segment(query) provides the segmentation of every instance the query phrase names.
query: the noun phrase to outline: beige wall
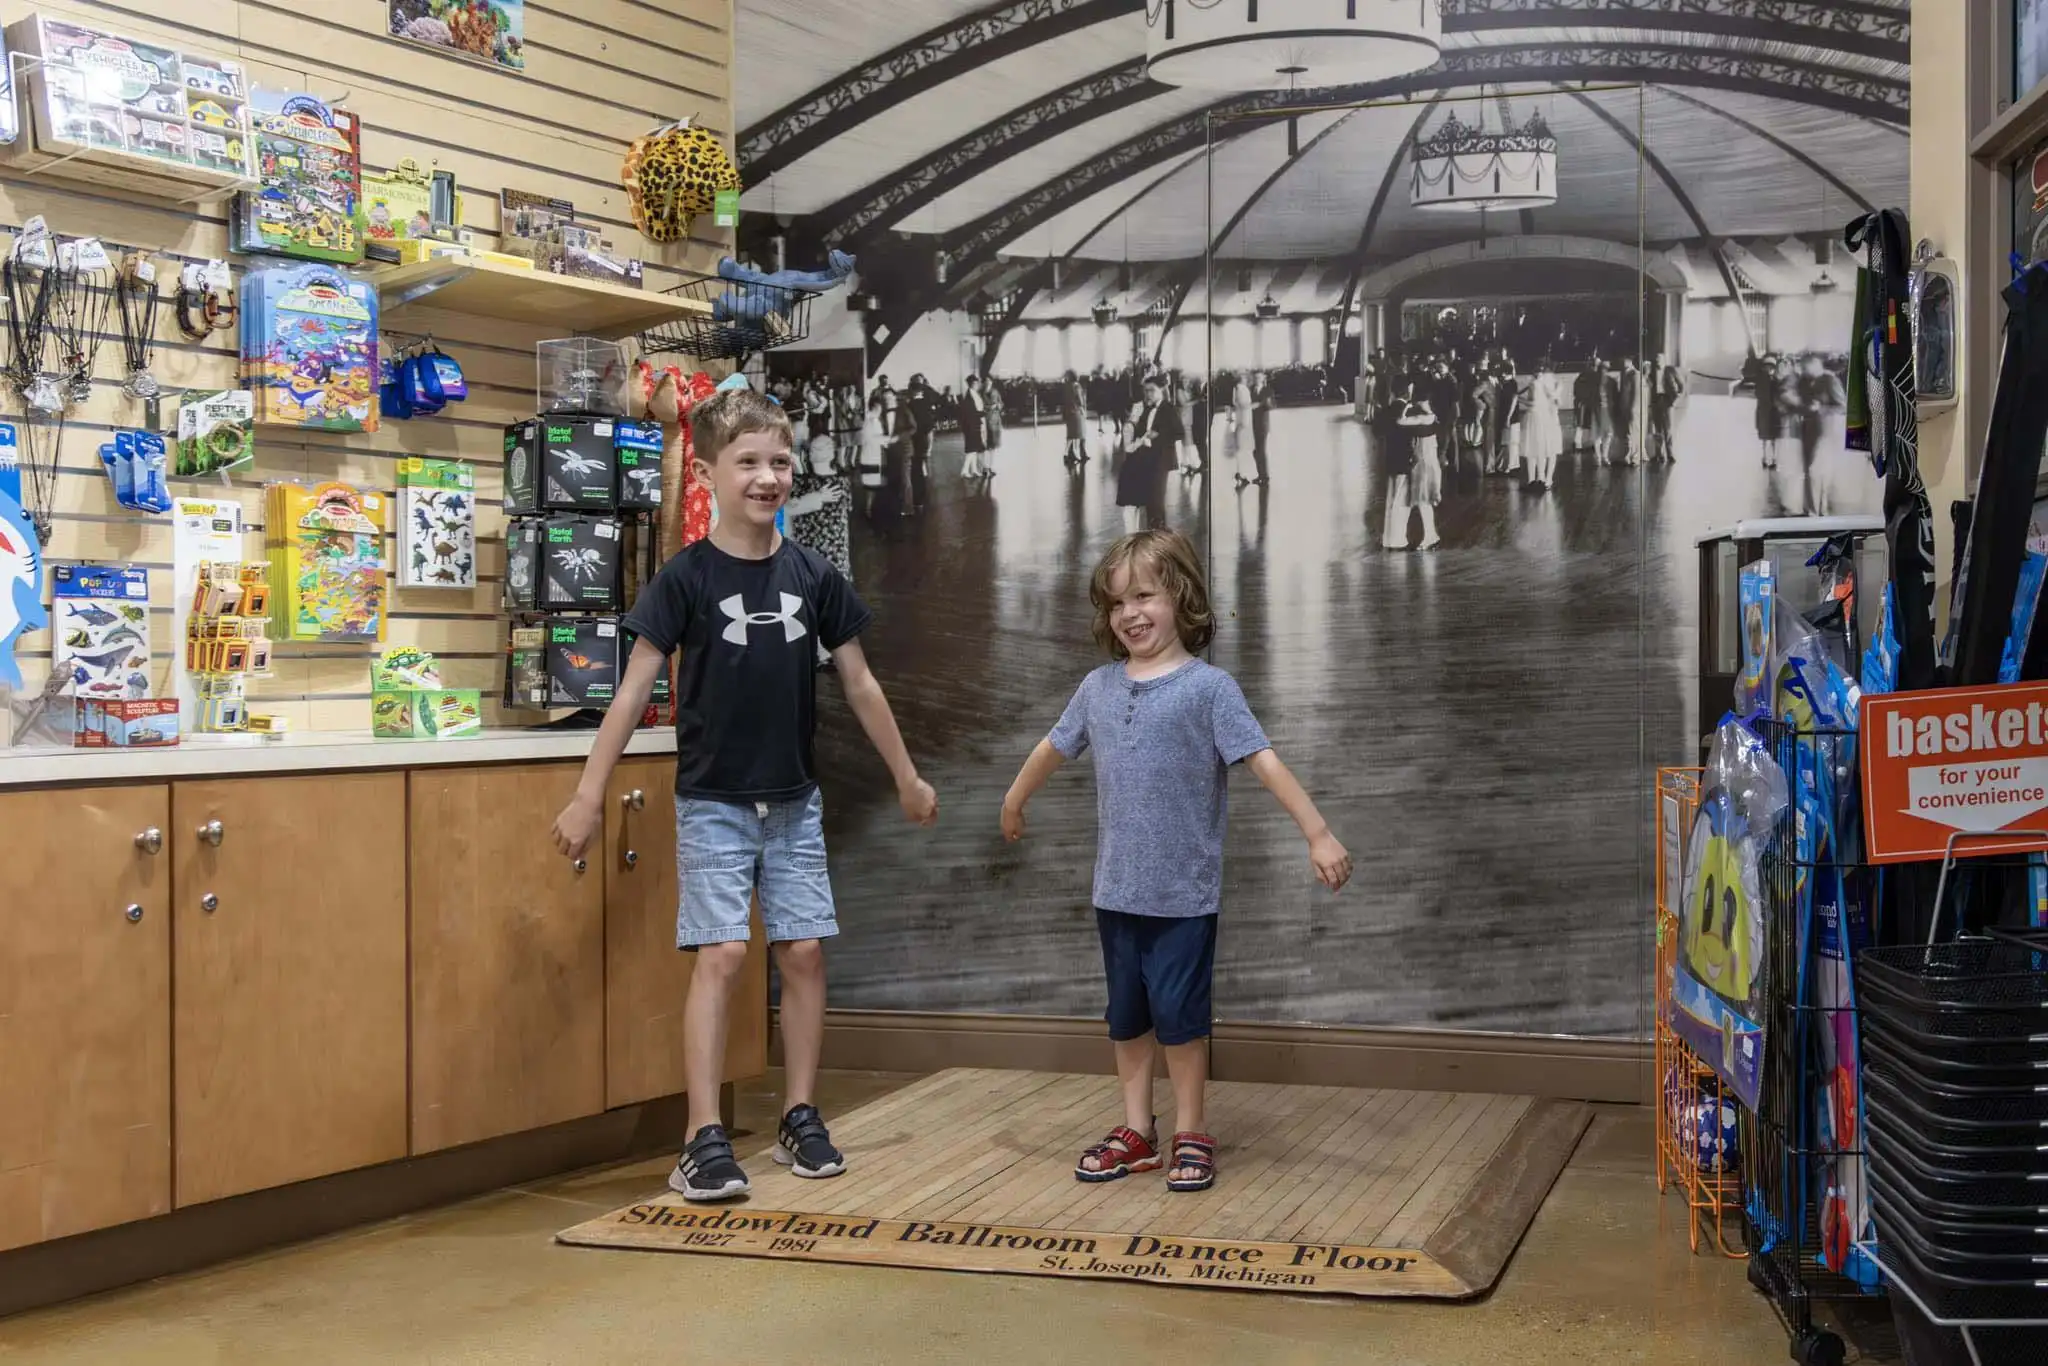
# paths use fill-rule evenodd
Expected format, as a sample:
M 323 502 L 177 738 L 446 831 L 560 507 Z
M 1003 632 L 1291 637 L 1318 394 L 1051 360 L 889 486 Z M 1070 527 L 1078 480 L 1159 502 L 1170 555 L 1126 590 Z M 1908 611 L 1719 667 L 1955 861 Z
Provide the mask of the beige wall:
M 527 0 L 527 72 L 511 74 L 386 37 L 386 5 L 370 0 L 0 0 L 0 22 L 39 12 L 208 54 L 241 58 L 258 86 L 309 91 L 362 117 L 365 167 L 383 171 L 405 157 L 458 175 L 465 219 L 486 249 L 497 245 L 497 192 L 506 186 L 569 199 L 626 254 L 645 259 L 650 290 L 675 285 L 679 266 L 706 270 L 730 246 L 706 218 L 698 221 L 699 240 L 662 248 L 636 234 L 618 176 L 630 140 L 684 114 L 731 137 L 732 0 Z M 498 689 L 506 628 L 496 617 L 503 564 L 502 426 L 534 412 L 534 342 L 575 328 L 535 329 L 423 311 L 407 315 L 407 328 L 432 329 L 466 368 L 472 397 L 436 417 L 385 424 L 376 435 L 348 437 L 259 428 L 259 463 L 232 484 L 250 526 L 244 555 L 260 557 L 264 482 L 337 479 L 385 491 L 395 487 L 395 458 L 410 454 L 474 460 L 479 473 L 479 588 L 468 596 L 429 589 L 392 592 L 387 643 L 420 645 L 441 655 L 448 686 Z M 64 438 L 51 561 L 119 560 L 151 567 L 159 684 L 172 647 L 170 524 L 119 508 L 95 451 L 113 429 L 140 424 L 141 407 L 118 390 L 123 371 L 118 330 L 101 350 L 94 397 L 73 414 Z M 183 210 L 74 189 L 0 168 L 0 223 L 12 226 L 41 213 L 60 236 L 92 235 L 174 259 L 225 255 L 224 207 Z M 283 714 L 295 729 L 366 729 L 369 649 L 280 645 L 274 677 L 251 685 L 260 710 Z M 236 370 L 233 330 L 197 345 L 183 342 L 167 309 L 159 325 L 154 372 L 169 386 L 232 388 Z M 49 635 L 24 636 L 18 651 L 28 684 L 39 687 L 49 667 Z M 219 484 L 179 481 L 178 494 L 214 495 Z

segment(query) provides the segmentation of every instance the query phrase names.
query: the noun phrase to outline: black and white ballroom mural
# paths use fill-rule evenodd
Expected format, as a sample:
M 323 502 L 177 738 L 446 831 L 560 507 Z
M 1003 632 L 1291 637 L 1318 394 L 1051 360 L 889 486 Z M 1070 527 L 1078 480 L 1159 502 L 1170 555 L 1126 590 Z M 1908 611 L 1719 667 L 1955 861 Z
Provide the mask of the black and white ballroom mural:
M 1424 67 L 1382 51 L 1323 86 L 1322 50 L 1217 46 L 1203 71 L 1146 68 L 1148 24 L 1246 20 L 1246 1 L 1086 0 L 740 0 L 737 39 L 744 248 L 759 264 L 810 267 L 838 247 L 861 263 L 852 287 L 817 304 L 809 339 L 768 359 L 775 386 L 825 434 L 813 474 L 843 483 L 856 585 L 878 611 L 869 648 L 944 810 L 937 834 L 909 830 L 850 720 L 834 713 L 821 738 L 842 936 L 831 953 L 833 1004 L 849 1008 L 1095 1015 L 1102 1004 L 1089 890 L 1094 798 L 1085 766 L 1059 775 L 1022 846 L 1000 839 L 997 807 L 1015 768 L 1092 664 L 1085 579 L 1132 512 L 1118 506 L 1118 432 L 1147 373 L 1160 375 L 1189 435 L 1165 477 L 1164 515 L 1203 544 L 1224 621 L 1215 648 L 1359 861 L 1356 881 L 1337 899 L 1317 890 L 1293 827 L 1249 781 L 1236 793 L 1216 1006 L 1223 1019 L 1629 1037 L 1648 1030 L 1649 770 L 1694 758 L 1695 538 L 1743 517 L 1874 511 L 1877 483 L 1842 443 L 1842 385 L 1856 275 L 1837 238 L 1851 215 L 1907 202 L 1908 0 L 1306 0 L 1250 12 L 1324 8 L 1428 28 L 1437 53 Z

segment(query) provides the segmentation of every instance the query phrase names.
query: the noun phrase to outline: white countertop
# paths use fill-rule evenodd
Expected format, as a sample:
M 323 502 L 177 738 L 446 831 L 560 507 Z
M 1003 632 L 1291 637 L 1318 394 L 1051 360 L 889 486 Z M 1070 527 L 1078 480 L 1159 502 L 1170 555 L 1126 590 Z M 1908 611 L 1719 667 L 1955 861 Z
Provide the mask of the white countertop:
M 403 768 L 439 765 L 582 759 L 588 755 L 596 730 L 553 731 L 500 729 L 458 740 L 378 740 L 366 732 L 301 732 L 273 739 L 252 735 L 190 735 L 175 747 L 78 749 L 43 746 L 0 751 L 0 789 L 60 783 L 138 781 L 348 769 Z M 673 754 L 676 740 L 671 728 L 642 729 L 628 742 L 627 754 Z

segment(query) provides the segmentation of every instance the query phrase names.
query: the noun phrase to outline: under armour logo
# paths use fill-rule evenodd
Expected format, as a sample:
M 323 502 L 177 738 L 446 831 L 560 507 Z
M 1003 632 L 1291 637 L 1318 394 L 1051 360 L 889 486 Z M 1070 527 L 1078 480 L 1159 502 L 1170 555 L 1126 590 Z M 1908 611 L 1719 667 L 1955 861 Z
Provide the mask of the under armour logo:
M 780 594 L 781 612 L 747 612 L 741 595 L 733 595 L 721 601 L 717 606 L 730 619 L 722 637 L 729 642 L 743 646 L 747 645 L 750 625 L 780 623 L 783 627 L 786 641 L 793 642 L 806 636 L 806 627 L 796 617 L 803 604 L 800 597 L 785 592 Z

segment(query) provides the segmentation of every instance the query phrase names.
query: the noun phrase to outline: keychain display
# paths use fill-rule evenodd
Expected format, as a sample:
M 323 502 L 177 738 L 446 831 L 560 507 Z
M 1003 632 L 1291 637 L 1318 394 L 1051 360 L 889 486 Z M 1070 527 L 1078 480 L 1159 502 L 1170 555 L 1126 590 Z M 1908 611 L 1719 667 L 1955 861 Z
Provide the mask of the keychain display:
M 468 385 L 460 364 L 428 336 L 401 355 L 387 348 L 380 357 L 379 407 L 383 416 L 401 420 L 438 413 L 450 402 L 459 402 L 468 398 Z
M 180 331 L 188 341 L 204 341 L 216 331 L 234 321 L 237 315 L 231 270 L 225 261 L 214 260 L 203 264 L 194 263 L 183 266 L 175 296 L 176 318 Z
M 92 380 L 103 339 L 108 333 L 114 309 L 114 266 L 101 243 L 93 237 L 58 243 L 56 277 L 50 300 L 50 323 L 58 347 L 59 381 L 67 402 L 80 405 L 90 400 Z
M 122 391 L 148 405 L 150 429 L 161 426 L 157 414 L 163 388 L 151 371 L 162 293 L 154 263 L 138 252 L 125 257 L 116 273 L 113 294 L 122 337 L 125 375 Z
M 155 432 L 124 430 L 115 433 L 115 439 L 99 447 L 99 455 L 118 502 L 123 508 L 160 515 L 171 510 L 172 499 L 165 481 L 168 473 L 168 443 Z
M 246 253 L 268 253 L 347 265 L 359 264 L 364 258 L 366 240 L 363 204 L 359 121 L 355 115 L 334 108 L 308 95 L 257 90 L 251 93 L 259 189 L 237 195 L 233 219 L 234 249 Z
M 252 271 L 243 279 L 241 315 L 241 352 L 244 380 L 253 395 L 256 423 L 336 432 L 375 432 L 378 424 L 377 388 L 378 364 L 377 299 L 373 285 L 350 278 L 330 265 L 309 265 Z

